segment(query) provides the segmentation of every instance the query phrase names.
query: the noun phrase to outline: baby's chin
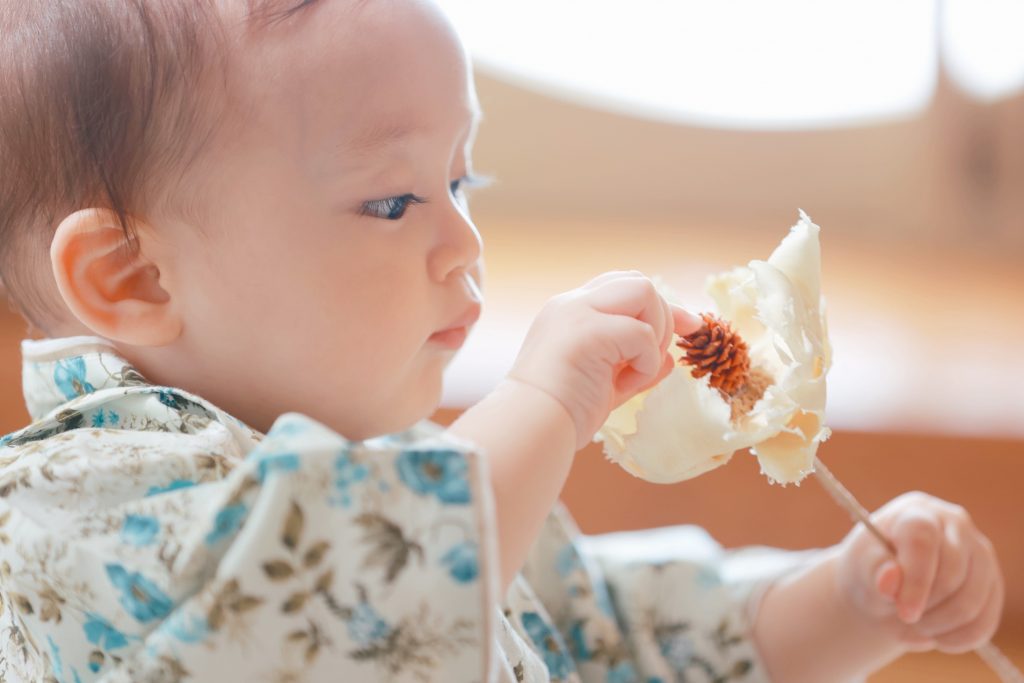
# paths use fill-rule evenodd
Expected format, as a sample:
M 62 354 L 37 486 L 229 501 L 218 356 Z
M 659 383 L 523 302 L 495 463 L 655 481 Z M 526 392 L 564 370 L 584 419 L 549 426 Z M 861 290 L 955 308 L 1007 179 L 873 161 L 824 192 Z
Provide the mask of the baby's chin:
M 408 394 L 383 405 L 379 410 L 368 410 L 357 416 L 350 414 L 334 414 L 328 409 L 320 416 L 310 415 L 349 440 L 358 441 L 408 430 L 421 421 L 430 418 L 437 410 L 440 404 L 440 390 L 430 393 L 414 395 Z
M 362 441 L 378 437 L 402 432 L 411 428 L 421 421 L 430 417 L 434 410 L 420 412 L 402 419 L 395 419 L 395 416 L 391 416 L 387 419 L 380 422 L 347 427 L 343 425 L 336 426 L 327 425 L 351 441 Z

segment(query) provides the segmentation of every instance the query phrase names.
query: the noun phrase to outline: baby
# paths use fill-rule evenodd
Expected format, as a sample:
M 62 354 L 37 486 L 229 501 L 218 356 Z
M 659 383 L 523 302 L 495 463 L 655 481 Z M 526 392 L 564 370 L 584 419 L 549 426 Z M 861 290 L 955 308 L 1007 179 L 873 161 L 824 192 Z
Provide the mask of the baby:
M 427 421 L 438 405 L 442 375 L 481 312 L 482 241 L 468 211 L 465 189 L 475 183 L 470 154 L 480 118 L 468 57 L 442 12 L 427 0 L 149 0 L 133 2 L 32 0 L 0 7 L 0 266 L 10 297 L 48 339 L 24 342 L 24 389 L 33 424 L 4 438 L 0 458 L 0 674 L 2 680 L 115 681 L 762 681 L 819 683 L 856 680 L 909 650 L 965 651 L 989 639 L 999 623 L 1004 585 L 992 547 L 961 508 L 922 494 L 903 495 L 874 514 L 899 551 L 895 562 L 859 526 L 834 548 L 805 554 L 777 554 L 763 571 L 736 571 L 749 553 L 726 553 L 694 528 L 681 527 L 609 537 L 582 538 L 556 500 L 574 458 L 615 407 L 671 372 L 670 342 L 700 326 L 697 317 L 666 302 L 641 272 L 609 272 L 548 301 L 536 318 L 507 378 L 446 430 Z

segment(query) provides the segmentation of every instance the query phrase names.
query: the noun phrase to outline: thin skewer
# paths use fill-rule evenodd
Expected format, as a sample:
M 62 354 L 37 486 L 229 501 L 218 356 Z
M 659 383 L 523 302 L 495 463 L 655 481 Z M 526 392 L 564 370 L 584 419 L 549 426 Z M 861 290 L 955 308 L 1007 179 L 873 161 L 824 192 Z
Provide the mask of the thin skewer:
M 859 522 L 885 546 L 891 555 L 895 557 L 897 553 L 894 544 L 877 527 L 870 519 L 870 513 L 860 503 L 831 472 L 817 456 L 814 465 L 816 474 L 820 483 L 837 503 L 849 513 L 855 523 Z
M 851 517 L 855 523 L 859 522 L 886 547 L 895 558 L 896 550 L 893 544 L 870 519 L 869 513 L 830 471 L 819 458 L 815 457 L 814 467 L 818 480 L 829 494 Z M 1000 649 L 991 642 L 987 642 L 974 649 L 979 656 L 999 677 L 1002 683 L 1024 683 L 1024 675 Z
M 996 646 L 990 642 L 986 642 L 974 650 L 979 656 L 999 677 L 1005 683 L 1024 683 L 1024 675 L 1006 655 Z

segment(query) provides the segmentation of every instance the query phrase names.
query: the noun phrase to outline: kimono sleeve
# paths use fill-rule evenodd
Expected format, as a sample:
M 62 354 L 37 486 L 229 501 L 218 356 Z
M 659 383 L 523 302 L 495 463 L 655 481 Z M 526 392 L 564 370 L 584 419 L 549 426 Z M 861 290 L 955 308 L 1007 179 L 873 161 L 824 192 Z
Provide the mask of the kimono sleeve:
M 673 681 L 735 681 L 745 683 L 765 683 L 769 680 L 750 633 L 762 591 L 780 576 L 796 568 L 808 559 L 808 553 L 754 547 L 727 552 L 700 527 L 685 525 L 587 536 L 580 533 L 564 506 L 559 506 L 548 520 L 527 564 L 530 580 L 568 641 L 583 681 L 611 679 L 619 669 L 648 683 L 669 683 Z
M 746 683 L 768 683 L 769 679 L 752 637 L 752 625 L 764 590 L 780 576 L 802 565 L 810 554 L 755 546 L 726 552 L 704 529 L 689 524 L 581 537 L 578 544 L 581 553 L 601 571 L 624 629 L 629 634 L 630 648 L 646 680 L 689 680 L 742 681 Z
M 494 596 L 497 586 L 492 505 L 483 461 L 469 445 L 439 436 L 391 447 L 348 442 L 306 418 L 290 414 L 280 419 L 233 480 L 203 527 L 194 530 L 192 544 L 225 549 L 214 572 L 196 593 L 174 607 L 123 669 L 128 679 L 139 680 L 183 674 L 196 680 L 256 680 L 269 674 L 288 680 L 410 680 L 483 681 L 489 678 Z
M 137 561 L 129 554 L 95 558 L 96 549 L 79 549 L 90 565 L 90 601 L 81 623 L 47 637 L 51 667 L 57 680 L 148 681 L 289 680 L 490 681 L 497 574 L 494 517 L 485 463 L 470 445 L 443 434 L 413 441 L 351 442 L 304 416 L 290 414 L 280 417 L 266 436 L 225 479 L 145 498 L 147 525 L 134 520 L 130 536 L 161 534 L 155 547 L 173 533 L 177 546 L 166 572 L 140 548 Z M 142 516 L 128 504 L 126 520 Z

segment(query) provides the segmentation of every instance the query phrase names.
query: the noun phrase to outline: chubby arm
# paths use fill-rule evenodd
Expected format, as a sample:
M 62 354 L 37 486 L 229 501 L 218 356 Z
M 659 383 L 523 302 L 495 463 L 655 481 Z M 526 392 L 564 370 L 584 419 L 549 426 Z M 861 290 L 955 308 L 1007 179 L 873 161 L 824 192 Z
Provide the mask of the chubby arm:
M 836 588 L 838 554 L 830 548 L 818 560 L 799 572 L 784 577 L 765 594 L 754 627 L 754 639 L 774 683 L 819 683 L 826 680 L 846 683 L 859 680 L 903 654 L 905 647 L 899 640 L 900 627 L 871 619 L 854 610 Z
M 665 378 L 675 366 L 668 348 L 674 334 L 688 334 L 701 327 L 701 319 L 665 301 L 649 278 L 636 271 L 614 271 L 600 275 L 583 286 L 550 299 L 535 319 L 507 379 L 492 393 L 454 422 L 449 431 L 478 445 L 489 463 L 496 506 L 502 589 L 506 589 L 524 563 L 527 554 L 566 479 L 574 453 L 590 442 L 613 408 Z
M 967 652 L 990 639 L 999 624 L 1004 594 L 1003 580 L 993 547 L 962 508 L 922 493 L 908 493 L 891 501 L 872 516 L 872 521 L 888 536 L 896 550 L 895 558 L 859 524 L 839 545 L 829 549 L 801 573 L 784 578 L 765 594 L 754 628 L 754 636 L 773 681 L 777 683 L 810 683 L 825 680 L 845 682 L 859 679 L 909 651 L 938 650 L 951 653 Z
M 496 510 L 496 520 L 499 542 L 500 588 L 502 595 L 520 568 L 532 543 L 566 480 L 575 451 L 576 433 L 572 420 L 564 407 L 544 391 L 516 380 L 506 379 L 490 394 L 467 411 L 449 427 L 449 432 L 477 444 L 489 463 Z

